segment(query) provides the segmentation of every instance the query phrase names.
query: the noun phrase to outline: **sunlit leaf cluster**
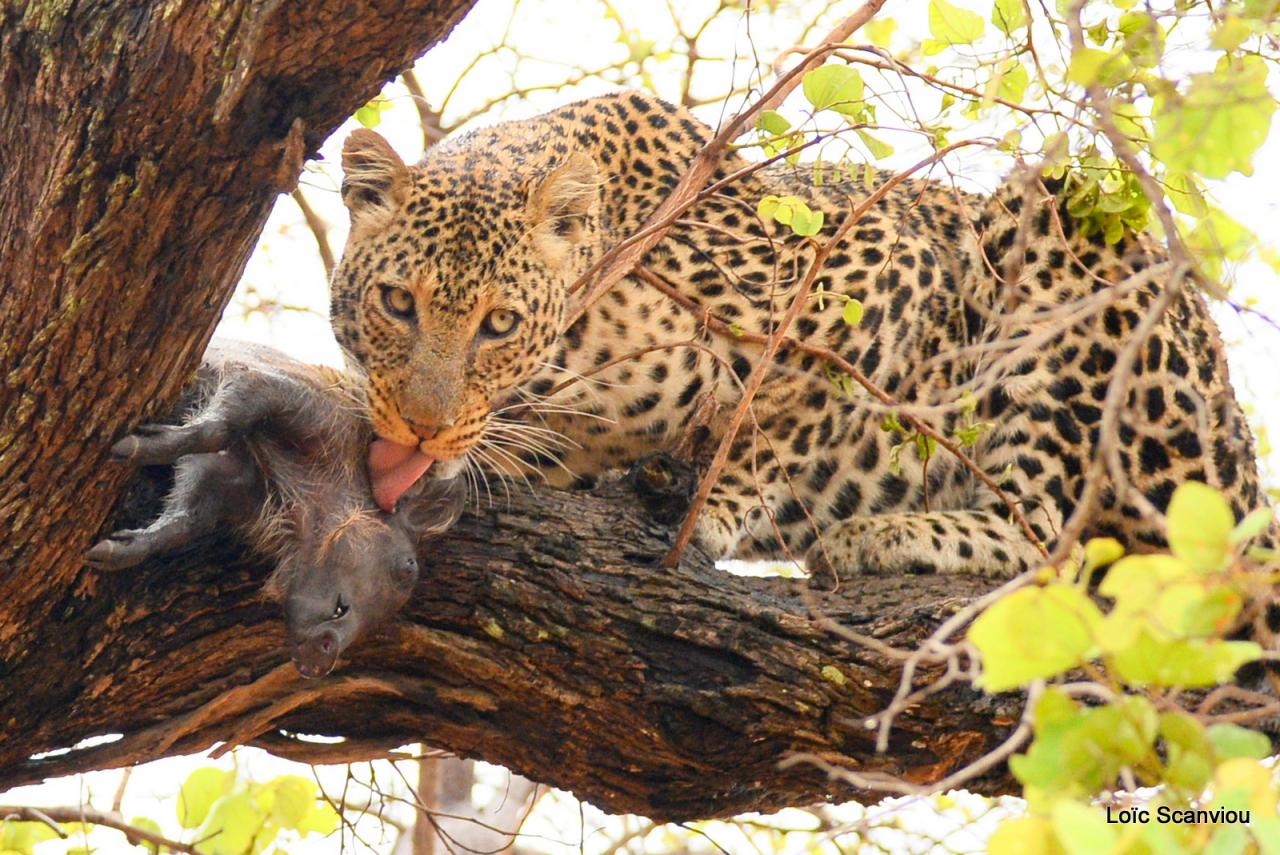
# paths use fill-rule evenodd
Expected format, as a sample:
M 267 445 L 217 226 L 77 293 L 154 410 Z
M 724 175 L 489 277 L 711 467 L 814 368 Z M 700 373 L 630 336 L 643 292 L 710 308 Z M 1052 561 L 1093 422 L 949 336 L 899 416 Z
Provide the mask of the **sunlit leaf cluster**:
M 1254 642 L 1229 639 L 1247 602 L 1272 583 L 1260 563 L 1274 557 L 1248 546 L 1271 522 L 1271 511 L 1256 512 L 1237 523 L 1224 497 L 1205 485 L 1189 481 L 1175 492 L 1168 511 L 1170 553 L 1126 556 L 1117 541 L 1091 540 L 1071 565 L 1044 572 L 1039 580 L 995 602 L 974 623 L 967 634 L 982 658 L 980 684 L 992 692 L 1029 687 L 1053 679 L 1028 712 L 1034 737 L 1028 749 L 1010 759 L 1010 768 L 1024 787 L 1030 814 L 1004 824 L 991 842 L 992 852 L 1143 853 L 1242 852 L 1250 839 L 1268 853 L 1280 845 L 1280 820 L 1275 812 L 1279 793 L 1269 769 L 1259 763 L 1272 749 L 1267 736 L 1236 724 L 1189 713 L 1173 701 L 1182 690 L 1226 684 L 1243 664 L 1259 660 L 1263 650 Z M 1162 786 L 1149 807 L 1221 806 L 1251 810 L 1255 823 L 1248 831 L 1238 825 L 1140 823 L 1123 833 L 1089 802 L 1126 781 L 1131 786 Z M 1082 681 L 1067 682 L 1074 672 Z

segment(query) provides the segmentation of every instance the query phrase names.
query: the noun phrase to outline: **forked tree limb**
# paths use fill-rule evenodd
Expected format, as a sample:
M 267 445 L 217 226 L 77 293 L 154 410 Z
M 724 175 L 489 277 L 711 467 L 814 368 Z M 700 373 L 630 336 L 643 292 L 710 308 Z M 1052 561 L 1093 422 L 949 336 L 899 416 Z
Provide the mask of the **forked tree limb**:
M 469 0 L 315 0 L 306 3 L 248 0 L 211 4 L 202 0 L 104 0 L 90 4 L 7 1 L 0 8 L 0 258 L 0 711 L 0 751 L 12 756 L 37 750 L 23 741 L 40 722 L 57 726 L 70 706 L 92 703 L 111 687 L 90 677 L 98 654 L 152 644 L 120 632 L 137 615 L 83 567 L 83 552 L 99 535 L 129 473 L 106 463 L 111 442 L 172 403 L 197 364 L 278 194 L 293 188 L 303 161 L 350 114 L 449 30 L 470 5 Z M 175 620 L 162 632 L 171 638 L 183 608 L 203 609 L 200 598 L 149 602 Z M 69 628 L 79 620 L 100 622 L 95 642 Z M 241 620 L 234 611 L 217 620 Z

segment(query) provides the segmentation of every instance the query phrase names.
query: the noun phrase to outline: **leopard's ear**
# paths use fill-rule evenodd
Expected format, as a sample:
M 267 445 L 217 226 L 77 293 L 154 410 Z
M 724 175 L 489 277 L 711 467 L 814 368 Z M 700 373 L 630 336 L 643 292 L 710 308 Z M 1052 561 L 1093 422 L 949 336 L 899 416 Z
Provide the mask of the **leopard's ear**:
M 345 141 L 342 156 L 344 175 L 341 187 L 341 195 L 350 213 L 353 227 L 382 220 L 397 210 L 406 198 L 410 181 L 408 169 L 402 160 L 385 139 L 374 131 L 362 128 L 351 133 Z
M 527 203 L 527 217 L 531 226 L 538 227 L 536 233 L 545 249 L 553 254 L 561 254 L 572 244 L 580 242 L 584 237 L 586 220 L 595 213 L 599 201 L 600 172 L 594 158 L 582 152 L 574 152 L 563 162 L 531 186 Z

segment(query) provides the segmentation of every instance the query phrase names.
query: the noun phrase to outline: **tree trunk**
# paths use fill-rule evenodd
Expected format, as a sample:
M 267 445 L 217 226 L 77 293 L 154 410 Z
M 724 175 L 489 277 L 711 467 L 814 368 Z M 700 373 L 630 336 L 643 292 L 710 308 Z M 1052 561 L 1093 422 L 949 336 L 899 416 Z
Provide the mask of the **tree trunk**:
M 8 717 L 24 697 L 38 696 L 50 705 L 35 715 L 55 719 L 73 687 L 89 691 L 85 703 L 109 687 L 86 679 L 99 652 L 66 627 L 87 616 L 116 625 L 128 615 L 83 567 L 82 554 L 100 530 L 128 473 L 106 462 L 106 448 L 133 425 L 170 405 L 198 362 L 278 193 L 294 186 L 303 161 L 350 113 L 448 31 L 470 5 L 469 0 L 237 0 L 213 4 L 200 0 L 101 0 L 90 2 L 0 0 L 0 360 L 0 611 L 0 751 L 22 753 L 26 722 Z M 118 652 L 130 650 L 136 639 L 102 636 Z M 167 603 L 166 610 L 197 605 Z

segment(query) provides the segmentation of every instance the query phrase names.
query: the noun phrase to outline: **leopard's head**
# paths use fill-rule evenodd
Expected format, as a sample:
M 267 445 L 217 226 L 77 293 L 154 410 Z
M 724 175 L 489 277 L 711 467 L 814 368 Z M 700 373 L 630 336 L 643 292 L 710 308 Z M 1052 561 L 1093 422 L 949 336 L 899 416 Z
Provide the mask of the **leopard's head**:
M 417 167 L 407 167 L 381 135 L 364 129 L 353 132 L 344 146 L 342 196 L 352 218 L 349 238 L 331 284 L 331 318 L 339 343 L 368 376 L 370 411 L 378 436 L 402 445 L 416 445 L 426 456 L 442 461 L 458 460 L 480 439 L 497 403 L 551 360 L 567 314 L 570 286 L 598 254 L 603 239 L 599 231 L 600 180 L 595 159 L 561 145 L 524 147 L 516 154 L 500 145 L 471 142 L 437 145 Z

